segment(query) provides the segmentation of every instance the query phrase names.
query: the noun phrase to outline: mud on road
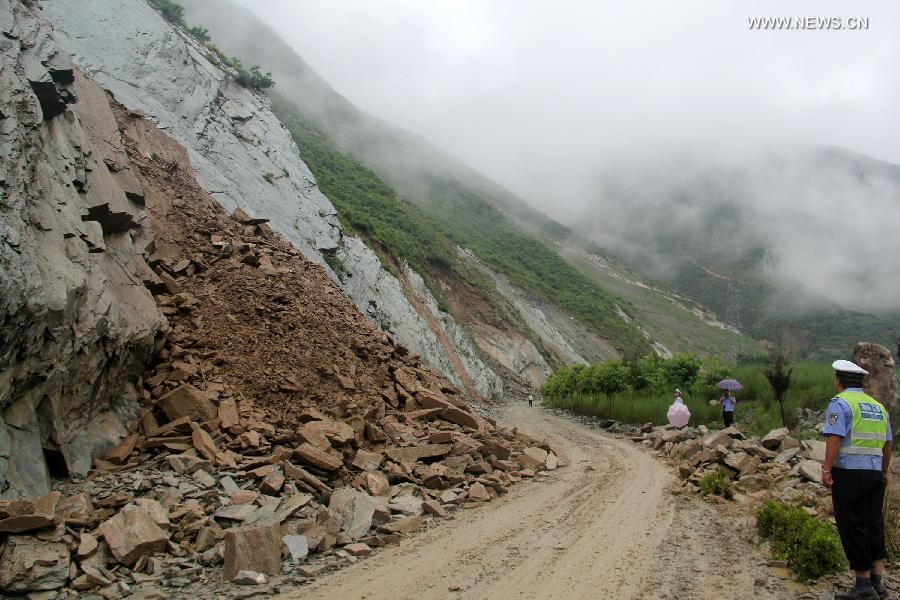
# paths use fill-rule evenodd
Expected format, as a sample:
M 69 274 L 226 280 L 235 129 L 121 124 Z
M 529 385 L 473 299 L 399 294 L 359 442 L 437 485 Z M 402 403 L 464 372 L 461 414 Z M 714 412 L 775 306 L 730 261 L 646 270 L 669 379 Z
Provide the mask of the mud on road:
M 344 569 L 316 578 L 311 584 L 282 594 L 279 598 L 379 600 L 469 598 L 505 600 L 513 598 L 582 599 L 629 598 L 713 599 L 734 598 L 790 598 L 794 596 L 768 568 L 762 556 L 746 539 L 747 520 L 734 519 L 692 495 L 672 495 L 672 489 L 678 485 L 669 467 L 635 444 L 583 426 L 518 401 L 506 407 L 501 421 L 541 436 L 554 435 L 566 453 L 569 464 L 540 480 L 516 486 L 506 495 L 490 503 L 458 512 L 452 519 Z

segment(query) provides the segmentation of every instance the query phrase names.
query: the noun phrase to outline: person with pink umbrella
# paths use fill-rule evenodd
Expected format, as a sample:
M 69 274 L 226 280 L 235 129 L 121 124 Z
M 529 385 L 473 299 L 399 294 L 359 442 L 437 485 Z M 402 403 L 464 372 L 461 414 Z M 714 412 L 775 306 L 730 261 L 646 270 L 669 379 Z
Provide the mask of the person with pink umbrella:
M 723 421 L 726 428 L 732 425 L 734 421 L 734 413 L 735 405 L 737 401 L 731 393 L 742 389 L 744 386 L 734 379 L 724 379 L 717 384 L 717 387 L 724 390 L 718 402 L 722 405 L 723 411 Z

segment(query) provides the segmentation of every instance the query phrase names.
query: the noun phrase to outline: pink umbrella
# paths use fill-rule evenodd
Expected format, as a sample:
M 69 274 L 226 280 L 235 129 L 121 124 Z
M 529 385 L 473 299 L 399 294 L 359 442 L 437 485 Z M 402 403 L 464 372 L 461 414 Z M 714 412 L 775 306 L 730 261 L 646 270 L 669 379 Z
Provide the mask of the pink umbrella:
M 681 402 L 674 402 L 669 408 L 667 412 L 667 418 L 670 425 L 680 428 L 686 426 L 690 419 L 691 414 L 687 406 Z

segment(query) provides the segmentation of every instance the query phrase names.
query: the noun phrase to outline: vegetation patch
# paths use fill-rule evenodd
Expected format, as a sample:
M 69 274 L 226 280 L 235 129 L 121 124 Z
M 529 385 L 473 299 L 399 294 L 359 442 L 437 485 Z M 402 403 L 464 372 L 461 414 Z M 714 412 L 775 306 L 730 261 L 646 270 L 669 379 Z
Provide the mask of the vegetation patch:
M 789 568 L 806 580 L 811 580 L 843 570 L 846 564 L 838 532 L 834 525 L 818 520 L 810 515 L 800 507 L 770 500 L 766 500 L 757 512 L 757 530 L 761 537 L 769 541 L 775 558 L 786 560 Z
M 403 198 L 374 172 L 346 153 L 340 151 L 322 130 L 289 100 L 277 94 L 271 94 L 273 110 L 297 142 L 301 157 L 313 172 L 320 187 L 336 207 L 343 226 L 363 237 L 372 237 L 385 246 L 395 258 L 404 260 L 429 283 L 433 270 L 451 269 L 471 281 L 458 266 L 456 246 L 467 248 L 484 264 L 509 278 L 511 282 L 562 308 L 596 334 L 613 342 L 627 356 L 640 356 L 649 350 L 648 343 L 633 325 L 624 322 L 616 312 L 616 305 L 630 311 L 628 303 L 612 296 L 538 239 L 524 232 L 501 212 L 461 185 L 447 180 L 430 180 L 422 187 L 421 196 L 412 203 Z
M 733 498 L 734 494 L 730 477 L 720 471 L 704 475 L 699 482 L 699 488 L 702 496 L 714 495 L 729 499 Z
M 238 58 L 228 56 L 212 43 L 208 29 L 200 26 L 189 26 L 184 17 L 184 8 L 178 3 L 172 0 L 148 0 L 150 6 L 158 10 L 165 19 L 182 30 L 197 41 L 210 52 L 210 57 L 221 67 L 234 73 L 235 81 L 245 87 L 260 90 L 271 88 L 275 84 L 270 72 L 263 73 L 258 65 L 251 66 L 249 69 L 245 68 Z
M 704 424 L 718 426 L 721 421 L 721 408 L 717 401 L 722 392 L 716 385 L 719 380 L 734 377 L 745 386 L 737 395 L 736 417 L 739 428 L 747 435 L 763 435 L 771 430 L 782 426 L 782 402 L 787 426 L 796 427 L 801 408 L 822 409 L 833 395 L 833 371 L 828 363 L 799 363 L 792 366 L 791 385 L 783 394 L 781 404 L 776 400 L 775 393 L 766 375 L 767 362 L 730 366 L 713 357 L 700 357 L 694 354 L 681 354 L 668 359 L 651 356 L 635 360 L 606 361 L 597 365 L 573 365 L 558 370 L 549 377 L 542 389 L 546 404 L 580 414 L 632 423 L 652 422 L 659 425 L 667 423 L 666 413 L 673 400 L 674 388 L 680 388 L 684 394 L 684 400 L 691 412 L 693 425 Z

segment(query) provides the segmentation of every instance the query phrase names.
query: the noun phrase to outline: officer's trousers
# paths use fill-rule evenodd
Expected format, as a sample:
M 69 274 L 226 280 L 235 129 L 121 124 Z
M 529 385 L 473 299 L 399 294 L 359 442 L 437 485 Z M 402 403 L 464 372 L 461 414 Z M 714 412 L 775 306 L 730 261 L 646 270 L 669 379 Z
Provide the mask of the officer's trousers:
M 883 505 L 885 492 L 884 479 L 881 471 L 833 468 L 832 473 L 833 480 L 832 497 L 837 527 L 846 556 L 853 571 L 867 571 L 873 567 L 873 561 L 887 557 L 885 542 L 883 516 Z

